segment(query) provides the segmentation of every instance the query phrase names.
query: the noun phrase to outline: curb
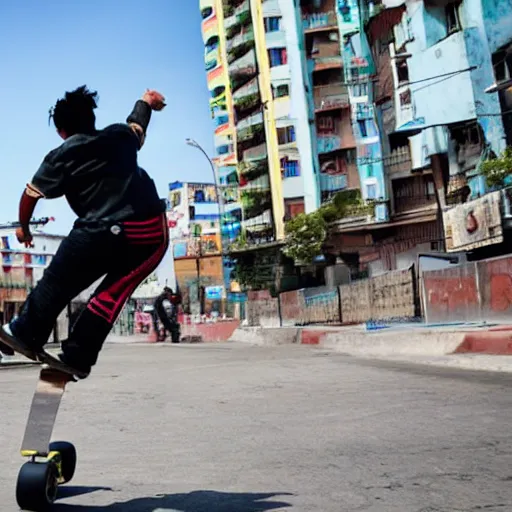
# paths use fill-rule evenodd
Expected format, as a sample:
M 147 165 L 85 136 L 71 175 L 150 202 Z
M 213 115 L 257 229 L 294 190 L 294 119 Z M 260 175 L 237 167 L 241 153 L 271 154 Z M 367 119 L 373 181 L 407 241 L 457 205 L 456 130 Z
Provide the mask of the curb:
M 402 328 L 379 330 L 366 330 L 361 326 L 331 327 L 303 327 L 263 328 L 259 327 L 245 328 L 238 328 L 233 334 L 230 341 L 261 345 L 274 345 L 297 344 L 315 346 L 355 356 L 382 356 L 386 357 L 401 356 L 442 356 L 469 353 L 493 355 L 512 355 L 512 326 L 496 326 L 488 327 L 483 330 L 472 330 L 471 326 L 466 325 L 465 328 L 445 326 L 445 328 L 427 327 Z
M 503 327 L 481 332 L 466 333 L 462 342 L 453 353 L 459 354 L 470 353 L 493 355 L 512 355 L 512 329 L 509 327 Z

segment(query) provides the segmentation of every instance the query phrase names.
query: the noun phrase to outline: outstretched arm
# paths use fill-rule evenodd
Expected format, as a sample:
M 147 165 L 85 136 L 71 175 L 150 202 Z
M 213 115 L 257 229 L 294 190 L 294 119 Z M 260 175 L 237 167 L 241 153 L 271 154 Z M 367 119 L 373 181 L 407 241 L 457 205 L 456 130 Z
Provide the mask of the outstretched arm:
M 19 206 L 19 226 L 16 231 L 17 240 L 27 247 L 31 247 L 32 237 L 30 231 L 30 220 L 33 216 L 34 211 L 37 203 L 41 198 L 46 198 L 50 199 L 60 197 L 64 195 L 63 177 L 63 167 L 62 163 L 56 162 L 52 155 L 53 152 L 47 155 L 32 179 L 27 185 L 21 196 Z
M 143 146 L 148 125 L 151 118 L 151 110 L 160 111 L 166 106 L 163 95 L 153 90 L 147 90 L 143 96 L 142 99 L 137 101 L 131 113 L 127 118 L 127 122 L 136 135 L 139 141 L 139 149 Z
M 42 196 L 40 192 L 36 190 L 29 184 L 24 191 L 21 197 L 19 205 L 19 220 L 20 226 L 16 229 L 16 234 L 18 241 L 28 247 L 32 247 L 32 237 L 29 226 L 30 220 L 33 216 L 34 209 L 37 203 Z

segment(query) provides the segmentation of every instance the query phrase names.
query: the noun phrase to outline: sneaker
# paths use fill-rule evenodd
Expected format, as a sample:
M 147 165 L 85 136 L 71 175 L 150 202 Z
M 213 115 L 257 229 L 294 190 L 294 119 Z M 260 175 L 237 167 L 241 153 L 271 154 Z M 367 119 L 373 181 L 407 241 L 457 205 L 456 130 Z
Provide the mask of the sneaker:
M 37 354 L 35 350 L 30 347 L 25 343 L 14 336 L 12 332 L 9 324 L 4 324 L 0 329 L 0 343 L 7 351 L 6 355 L 14 355 L 14 351 L 15 352 L 19 353 L 32 360 L 38 361 Z M 3 348 L 0 348 L 0 352 L 4 350 Z
M 82 362 L 78 362 L 67 357 L 65 353 L 61 352 L 57 356 L 60 361 L 65 365 L 71 369 L 76 370 L 76 376 L 81 379 L 86 378 L 90 374 L 91 370 L 91 366 L 87 365 Z

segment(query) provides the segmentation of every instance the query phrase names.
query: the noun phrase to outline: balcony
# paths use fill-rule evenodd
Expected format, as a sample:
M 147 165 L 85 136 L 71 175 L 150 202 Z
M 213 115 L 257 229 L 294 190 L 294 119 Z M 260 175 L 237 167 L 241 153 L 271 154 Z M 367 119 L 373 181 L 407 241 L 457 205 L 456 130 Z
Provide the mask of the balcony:
M 256 76 L 257 72 L 256 61 L 256 55 L 254 49 L 252 49 L 245 55 L 230 65 L 229 71 L 231 87 L 234 92 L 245 85 Z
M 231 39 L 227 41 L 226 48 L 228 52 L 239 46 L 249 42 L 254 42 L 254 31 L 252 27 L 251 27 L 245 31 L 243 31 L 235 36 Z
M 412 164 L 410 149 L 407 145 L 396 149 L 388 156 L 384 158 L 383 163 L 388 177 L 405 177 L 411 174 Z
M 336 192 L 346 189 L 348 185 L 347 174 L 341 174 L 333 175 L 320 173 L 320 189 L 324 200 L 328 197 L 332 196 Z
M 342 58 L 341 55 L 336 55 L 334 56 L 328 56 L 322 57 L 320 56 L 312 58 L 313 62 L 313 71 L 316 72 L 331 69 L 341 69 L 343 66 Z
M 337 17 L 335 11 L 330 11 L 322 13 L 315 13 L 307 15 L 303 15 L 303 28 L 305 33 L 319 32 L 326 30 L 331 30 L 337 27 Z
M 246 162 L 251 162 L 262 159 L 267 157 L 267 150 L 266 143 L 263 143 L 258 146 L 248 149 L 243 152 L 243 160 Z
M 338 135 L 332 134 L 334 135 L 321 135 L 317 136 L 317 150 L 319 154 L 323 154 L 335 151 L 342 149 L 341 137 Z
M 393 191 L 394 214 L 396 215 L 433 208 L 437 208 L 437 201 L 433 177 L 430 173 L 425 175 L 412 176 L 407 178 L 396 179 L 391 182 Z
M 349 97 L 346 85 L 340 82 L 331 84 L 318 86 L 314 87 L 314 97 L 315 111 L 319 112 L 337 109 L 344 108 L 349 106 Z

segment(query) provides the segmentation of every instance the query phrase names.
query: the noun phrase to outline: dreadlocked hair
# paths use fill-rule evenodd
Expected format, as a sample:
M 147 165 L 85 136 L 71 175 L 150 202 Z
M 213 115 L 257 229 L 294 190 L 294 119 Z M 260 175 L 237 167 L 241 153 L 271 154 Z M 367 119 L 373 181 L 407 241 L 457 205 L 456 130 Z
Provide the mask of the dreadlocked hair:
M 50 109 L 49 120 L 53 118 L 54 124 L 57 130 L 66 132 L 70 136 L 79 133 L 94 133 L 96 120 L 94 112 L 97 106 L 98 93 L 89 91 L 87 87 L 84 85 L 70 92 L 66 92 L 64 98 L 58 100 L 54 107 Z

